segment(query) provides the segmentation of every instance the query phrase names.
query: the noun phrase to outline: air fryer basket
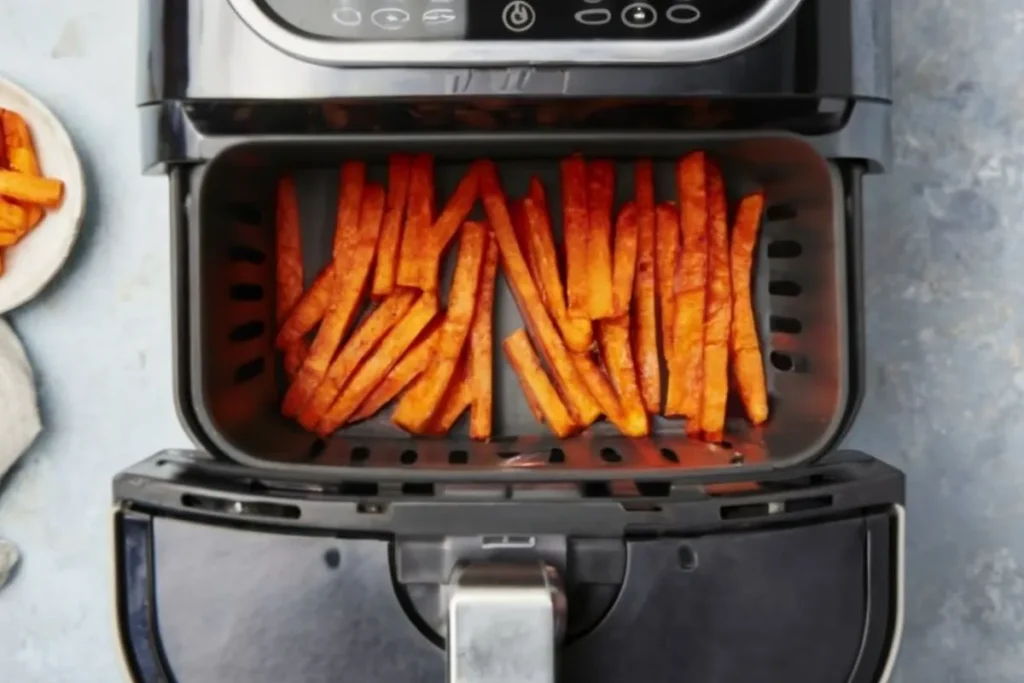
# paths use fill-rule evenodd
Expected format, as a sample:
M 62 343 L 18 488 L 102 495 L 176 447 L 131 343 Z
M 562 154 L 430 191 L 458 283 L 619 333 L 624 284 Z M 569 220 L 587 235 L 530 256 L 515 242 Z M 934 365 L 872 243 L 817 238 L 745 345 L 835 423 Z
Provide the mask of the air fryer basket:
M 487 133 L 318 136 L 240 141 L 191 174 L 186 232 L 182 234 L 177 266 L 179 409 L 192 435 L 212 453 L 252 466 L 295 468 L 307 475 L 355 478 L 522 478 L 541 474 L 547 479 L 605 479 L 630 476 L 652 479 L 738 466 L 762 468 L 797 465 L 824 455 L 847 425 L 856 407 L 850 280 L 846 268 L 848 253 L 846 195 L 839 170 L 800 137 L 783 134 L 598 133 L 540 134 Z M 560 233 L 558 160 L 573 152 L 617 160 L 617 206 L 632 194 L 632 161 L 640 156 L 655 159 L 658 200 L 674 199 L 674 160 L 695 148 L 708 151 L 723 168 L 731 201 L 758 187 L 766 192 L 767 208 L 756 268 L 756 306 L 771 400 L 771 421 L 753 430 L 731 406 L 725 446 L 713 446 L 686 439 L 681 422 L 656 418 L 651 439 L 625 439 L 604 423 L 571 440 L 558 440 L 534 419 L 500 350 L 500 340 L 524 324 L 505 282 L 500 276 L 495 306 L 495 437 L 489 444 L 469 441 L 463 419 L 446 438 L 413 439 L 390 424 L 390 409 L 323 442 L 279 414 L 284 381 L 274 346 L 274 183 L 283 171 L 294 173 L 299 190 L 307 279 L 315 276 L 330 254 L 340 162 L 354 157 L 368 161 L 371 178 L 384 182 L 389 152 L 426 152 L 435 155 L 438 203 L 444 201 L 471 160 L 486 157 L 496 161 L 508 196 L 522 195 L 532 174 L 538 175 L 552 194 L 553 227 Z

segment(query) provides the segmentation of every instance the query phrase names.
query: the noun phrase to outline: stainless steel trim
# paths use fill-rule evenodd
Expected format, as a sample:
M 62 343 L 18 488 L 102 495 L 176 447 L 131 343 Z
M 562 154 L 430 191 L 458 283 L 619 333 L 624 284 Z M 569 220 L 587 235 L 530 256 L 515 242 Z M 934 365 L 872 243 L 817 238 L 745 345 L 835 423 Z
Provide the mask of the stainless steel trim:
M 784 24 L 798 8 L 803 0 L 766 0 L 747 21 L 727 31 L 698 39 L 673 41 L 669 40 L 541 41 L 524 40 L 508 41 L 362 41 L 345 42 L 302 36 L 278 24 L 261 9 L 256 0 L 227 0 L 239 17 L 255 32 L 271 45 L 298 58 L 321 64 L 339 66 L 483 66 L 559 64 L 671 64 L 694 63 L 722 58 L 742 51 L 765 39 Z
M 898 657 L 903 634 L 905 619 L 905 560 L 906 538 L 906 515 L 905 508 L 901 505 L 893 505 L 894 519 L 896 533 L 895 564 L 896 575 L 895 580 L 896 591 L 894 609 L 894 621 L 892 638 L 889 652 L 878 683 L 888 683 L 892 677 Z

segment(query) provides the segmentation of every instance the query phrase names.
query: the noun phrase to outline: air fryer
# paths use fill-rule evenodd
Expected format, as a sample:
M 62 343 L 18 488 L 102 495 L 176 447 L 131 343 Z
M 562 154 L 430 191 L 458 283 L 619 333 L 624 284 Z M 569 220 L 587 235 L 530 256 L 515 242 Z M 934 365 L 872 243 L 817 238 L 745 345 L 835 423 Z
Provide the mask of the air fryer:
M 889 0 L 740 0 L 640 2 L 589 0 L 553 5 L 523 0 L 483 4 L 457 0 L 148 0 L 142 3 L 140 93 L 145 171 L 166 174 L 170 185 L 176 404 L 196 450 L 160 453 L 119 475 L 114 484 L 119 625 L 128 668 L 138 681 L 389 680 L 514 681 L 700 678 L 721 681 L 885 681 L 892 671 L 902 617 L 903 475 L 866 455 L 838 450 L 863 395 L 861 178 L 884 170 L 890 153 Z M 619 200 L 632 193 L 629 169 L 635 158 L 652 158 L 659 200 L 672 198 L 672 162 L 695 149 L 706 150 L 723 169 L 731 196 L 761 188 L 767 203 L 755 268 L 755 304 L 771 401 L 771 420 L 758 430 L 730 413 L 724 443 L 688 440 L 679 421 L 656 419 L 650 439 L 631 439 L 602 424 L 570 439 L 557 439 L 535 421 L 500 353 L 494 355 L 494 439 L 482 444 L 457 425 L 445 438 L 411 438 L 393 426 L 385 413 L 320 440 L 279 414 L 286 379 L 274 348 L 274 183 L 283 171 L 296 177 L 307 274 L 315 275 L 328 261 L 340 162 L 365 159 L 372 179 L 385 180 L 389 153 L 422 151 L 435 157 L 437 194 L 446 197 L 472 159 L 493 159 L 507 193 L 522 192 L 532 175 L 557 188 L 558 161 L 572 152 L 613 159 L 620 168 Z M 499 276 L 494 337 L 500 339 L 524 324 L 508 287 Z

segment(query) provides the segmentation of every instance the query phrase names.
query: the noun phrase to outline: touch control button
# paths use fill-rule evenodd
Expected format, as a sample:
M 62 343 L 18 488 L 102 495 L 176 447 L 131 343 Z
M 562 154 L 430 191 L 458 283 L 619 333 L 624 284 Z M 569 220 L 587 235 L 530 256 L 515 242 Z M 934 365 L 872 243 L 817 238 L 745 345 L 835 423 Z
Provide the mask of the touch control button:
M 694 23 L 700 20 L 701 16 L 700 10 L 692 4 L 678 4 L 670 7 L 666 13 L 666 18 L 672 23 L 685 25 Z
M 636 2 L 626 6 L 621 13 L 621 19 L 624 25 L 630 28 L 637 29 L 647 28 L 653 25 L 657 22 L 657 12 L 653 6 L 644 2 Z
M 455 11 L 450 8 L 436 8 L 426 10 L 423 14 L 421 20 L 424 25 L 429 26 L 435 26 L 450 23 L 457 19 Z
M 335 22 L 343 26 L 352 27 L 359 26 L 362 22 L 362 18 L 361 14 L 357 9 L 349 7 L 341 7 L 333 11 L 332 16 Z
M 511 0 L 505 7 L 502 13 L 502 19 L 504 24 L 507 29 L 513 32 L 518 33 L 524 32 L 530 29 L 536 21 L 536 13 L 532 5 L 526 0 Z
M 612 18 L 612 14 L 609 9 L 599 8 L 593 8 L 576 11 L 575 15 L 575 19 L 578 23 L 589 26 L 597 26 L 606 24 L 610 22 Z
M 400 30 L 410 21 L 410 14 L 403 9 L 395 7 L 377 9 L 373 12 L 370 17 L 373 24 L 382 29 L 390 31 Z

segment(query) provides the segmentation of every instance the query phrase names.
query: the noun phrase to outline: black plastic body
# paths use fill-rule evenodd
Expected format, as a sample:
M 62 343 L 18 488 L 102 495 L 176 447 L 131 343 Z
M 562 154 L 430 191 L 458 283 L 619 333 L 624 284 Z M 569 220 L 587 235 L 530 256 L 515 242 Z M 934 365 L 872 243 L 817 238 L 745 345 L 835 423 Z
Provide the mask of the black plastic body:
M 353 476 L 324 469 L 358 468 L 359 476 L 371 478 L 412 470 L 444 475 L 501 478 L 546 465 L 568 477 L 604 478 L 611 471 L 643 470 L 649 476 L 675 478 L 681 469 L 697 471 L 742 465 L 765 468 L 799 465 L 825 454 L 850 423 L 859 393 L 856 324 L 851 327 L 851 309 L 859 283 L 848 271 L 848 258 L 857 259 L 856 242 L 848 237 L 859 217 L 848 215 L 846 177 L 805 141 L 793 136 L 744 134 L 606 133 L 345 136 L 253 141 L 230 148 L 190 175 L 191 210 L 184 231 L 187 246 L 174 270 L 187 278 L 176 290 L 185 289 L 177 351 L 188 383 L 179 387 L 178 400 L 191 431 L 209 451 L 244 464 L 296 468 L 312 476 Z M 448 196 L 470 160 L 486 156 L 496 160 L 509 196 L 524 193 L 530 176 L 541 177 L 551 193 L 558 193 L 558 159 L 574 151 L 619 160 L 618 205 L 632 195 L 632 158 L 654 157 L 659 199 L 675 198 L 674 160 L 692 149 L 706 149 L 721 164 L 735 199 L 756 188 L 765 191 L 767 207 L 757 267 L 757 304 L 773 410 L 769 423 L 756 431 L 748 428 L 739 409 L 728 423 L 725 448 L 687 440 L 679 420 L 655 420 L 652 439 L 624 439 L 608 425 L 599 425 L 582 436 L 558 441 L 531 416 L 515 376 L 497 349 L 495 355 L 495 431 L 491 443 L 470 442 L 463 424 L 443 439 L 412 439 L 391 425 L 388 412 L 339 432 L 324 443 L 280 415 L 280 400 L 286 385 L 273 344 L 274 225 L 273 186 L 282 171 L 294 172 L 299 188 L 308 276 L 320 271 L 330 250 L 337 196 L 337 166 L 343 158 L 368 159 L 372 178 L 385 179 L 387 153 L 425 151 L 435 154 L 439 197 Z M 500 340 L 524 324 L 502 275 L 495 304 L 495 338 Z M 554 195 L 551 202 L 554 230 L 560 234 L 561 218 Z M 527 458 L 532 468 L 511 468 L 512 459 Z
M 228 465 L 185 453 L 163 453 L 117 477 L 114 487 L 120 636 L 130 671 L 139 683 L 209 681 L 289 681 L 309 683 L 339 679 L 415 682 L 444 678 L 444 645 L 417 620 L 395 565 L 395 552 L 406 543 L 495 534 L 543 534 L 620 543 L 627 560 L 614 596 L 585 632 L 576 634 L 563 648 L 560 681 L 714 680 L 726 683 L 803 681 L 861 683 L 877 681 L 891 666 L 899 634 L 901 512 L 905 485 L 901 473 L 858 453 L 837 454 L 820 464 L 751 481 L 734 473 L 706 485 L 624 489 L 598 496 L 586 485 L 439 487 L 405 494 L 365 489 L 310 486 L 269 471 Z M 603 574 L 579 552 L 566 572 L 569 579 Z

